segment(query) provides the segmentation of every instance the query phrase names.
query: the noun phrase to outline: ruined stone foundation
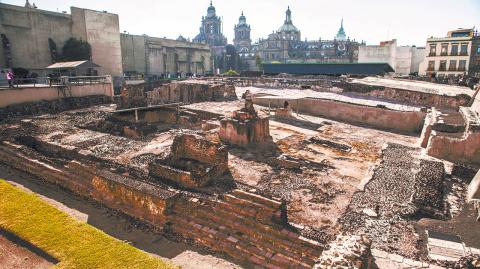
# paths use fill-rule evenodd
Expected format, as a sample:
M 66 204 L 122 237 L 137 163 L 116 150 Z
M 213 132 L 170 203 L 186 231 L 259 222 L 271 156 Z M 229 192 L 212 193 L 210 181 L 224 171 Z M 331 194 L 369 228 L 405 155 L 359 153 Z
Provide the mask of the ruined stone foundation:
M 228 152 L 225 147 L 217 143 L 211 142 L 197 135 L 184 134 L 175 137 L 170 155 L 166 158 L 157 160 L 149 164 L 149 170 L 151 175 L 167 183 L 174 183 L 179 186 L 184 188 L 193 189 L 206 186 L 213 180 L 224 174 L 228 168 Z
M 219 136 L 222 141 L 231 144 L 242 146 L 256 145 L 264 143 L 271 139 L 269 132 L 269 119 L 266 117 L 262 117 L 258 115 L 253 106 L 253 103 L 251 97 L 247 95 L 244 108 L 238 111 L 233 112 L 232 117 L 223 119 L 220 122 L 220 127 Z

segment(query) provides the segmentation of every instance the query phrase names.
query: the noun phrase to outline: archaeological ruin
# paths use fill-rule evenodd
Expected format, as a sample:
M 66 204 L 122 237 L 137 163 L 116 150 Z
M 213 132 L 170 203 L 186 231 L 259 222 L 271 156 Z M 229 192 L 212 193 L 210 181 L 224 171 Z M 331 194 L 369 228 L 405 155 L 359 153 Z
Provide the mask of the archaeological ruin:
M 278 76 L 249 78 L 209 77 L 175 81 L 164 80 L 138 83 L 124 83 L 119 94 L 115 96 L 111 79 L 64 89 L 58 87 L 0 89 L 0 170 L 30 174 L 36 183 L 50 189 L 59 186 L 73 196 L 83 197 L 82 203 L 95 203 L 150 227 L 157 233 L 205 250 L 246 268 L 430 268 L 462 266 L 461 262 L 478 259 L 480 244 L 480 174 L 480 87 L 470 88 L 390 78 L 367 77 L 363 78 L 314 76 L 295 77 Z M 447 236 L 434 237 L 438 234 L 456 234 L 461 240 L 462 250 L 452 248 Z

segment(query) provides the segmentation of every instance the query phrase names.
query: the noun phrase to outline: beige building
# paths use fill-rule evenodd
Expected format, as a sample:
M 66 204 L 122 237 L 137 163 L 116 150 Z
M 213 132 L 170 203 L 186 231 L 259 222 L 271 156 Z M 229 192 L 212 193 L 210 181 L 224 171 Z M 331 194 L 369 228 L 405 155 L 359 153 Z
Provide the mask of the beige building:
M 387 63 L 395 70 L 395 74 L 402 75 L 407 75 L 418 72 L 420 64 L 424 60 L 425 49 L 424 47 L 406 46 L 398 46 L 396 39 L 382 42 L 378 45 L 360 45 L 359 48 L 358 63 Z
M 471 60 L 475 61 L 475 57 L 480 54 L 480 50 L 472 44 L 476 44 L 479 37 L 475 33 L 473 29 L 458 29 L 448 32 L 447 37 L 434 37 L 428 38 L 426 47 L 427 51 L 424 60 L 421 65 L 419 75 L 441 76 L 454 75 L 462 75 L 469 74 L 469 69 L 475 69 L 477 64 Z
M 175 40 L 138 35 L 121 34 L 122 62 L 124 73 L 128 75 L 141 74 L 150 77 L 160 76 L 169 74 L 174 75 L 178 73 L 204 74 L 212 70 L 210 46 L 203 44 L 189 42 L 183 39 Z
M 0 36 L 2 43 L 0 47 L 0 68 L 24 68 L 41 75 L 44 68 L 53 63 L 56 55 L 60 54 L 65 41 L 72 37 L 84 40 L 91 44 L 92 51 L 92 61 L 101 66 L 100 73 L 116 76 L 122 75 L 119 23 L 118 15 L 109 13 L 72 7 L 71 14 L 47 11 L 31 7 L 22 7 L 0 3 Z

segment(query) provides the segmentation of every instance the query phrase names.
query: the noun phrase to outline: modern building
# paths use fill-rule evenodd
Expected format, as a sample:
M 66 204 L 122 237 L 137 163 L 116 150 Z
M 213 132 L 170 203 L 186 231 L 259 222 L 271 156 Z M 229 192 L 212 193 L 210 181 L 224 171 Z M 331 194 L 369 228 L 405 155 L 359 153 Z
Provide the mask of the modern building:
M 420 64 L 424 60 L 425 49 L 424 47 L 408 46 L 398 46 L 396 38 L 390 41 L 384 41 L 377 45 L 367 45 L 363 44 L 359 46 L 358 63 L 387 63 L 395 70 L 395 74 L 400 75 L 406 75 L 418 73 Z
M 434 37 L 428 38 L 426 47 L 427 51 L 424 60 L 421 64 L 419 74 L 421 75 L 436 76 L 455 76 L 462 75 L 479 76 L 480 62 L 480 58 L 479 37 L 477 33 L 474 29 L 456 29 L 458 30 L 449 31 L 446 37 Z
M 234 42 L 240 57 L 241 67 L 246 70 L 257 70 L 259 61 L 266 63 L 336 63 L 350 63 L 357 62 L 358 58 L 358 51 L 359 43 L 347 37 L 343 25 L 343 18 L 339 29 L 333 40 L 301 40 L 301 31 L 293 24 L 292 10 L 288 7 L 285 15 L 285 19 L 282 25 L 265 39 L 260 39 L 256 44 L 251 44 L 250 37 L 250 25 L 246 25 L 246 17 L 242 14 L 239 19 L 239 23 L 235 27 L 235 35 L 237 42 Z
M 0 47 L 0 68 L 23 68 L 41 75 L 45 68 L 55 62 L 58 55 L 62 53 L 61 49 L 66 41 L 71 38 L 81 39 L 88 42 L 91 46 L 92 52 L 91 60 L 102 67 L 100 72 L 114 76 L 122 76 L 122 64 L 118 15 L 105 12 L 72 7 L 69 14 L 49 11 L 39 9 L 28 3 L 23 7 L 0 3 L 0 36 L 2 43 Z
M 211 56 L 210 47 L 206 44 L 188 42 L 185 38 L 180 37 L 176 40 L 139 35 L 121 34 L 122 61 L 122 65 L 125 75 L 143 75 L 148 78 L 169 76 L 175 76 L 180 73 L 187 74 L 197 74 L 202 75 L 212 70 Z

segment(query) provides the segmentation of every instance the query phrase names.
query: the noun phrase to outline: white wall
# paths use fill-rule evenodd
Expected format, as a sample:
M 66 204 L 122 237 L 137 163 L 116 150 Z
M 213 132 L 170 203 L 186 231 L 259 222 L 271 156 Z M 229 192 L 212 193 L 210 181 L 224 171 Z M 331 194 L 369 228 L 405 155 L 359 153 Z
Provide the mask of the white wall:
M 374 45 L 369 46 L 363 45 L 359 47 L 359 54 L 358 63 L 388 63 L 394 69 L 396 74 L 405 75 L 418 71 L 420 63 L 423 61 L 425 49 L 421 48 L 406 46 L 398 46 L 395 39 L 390 43 L 383 45 Z

